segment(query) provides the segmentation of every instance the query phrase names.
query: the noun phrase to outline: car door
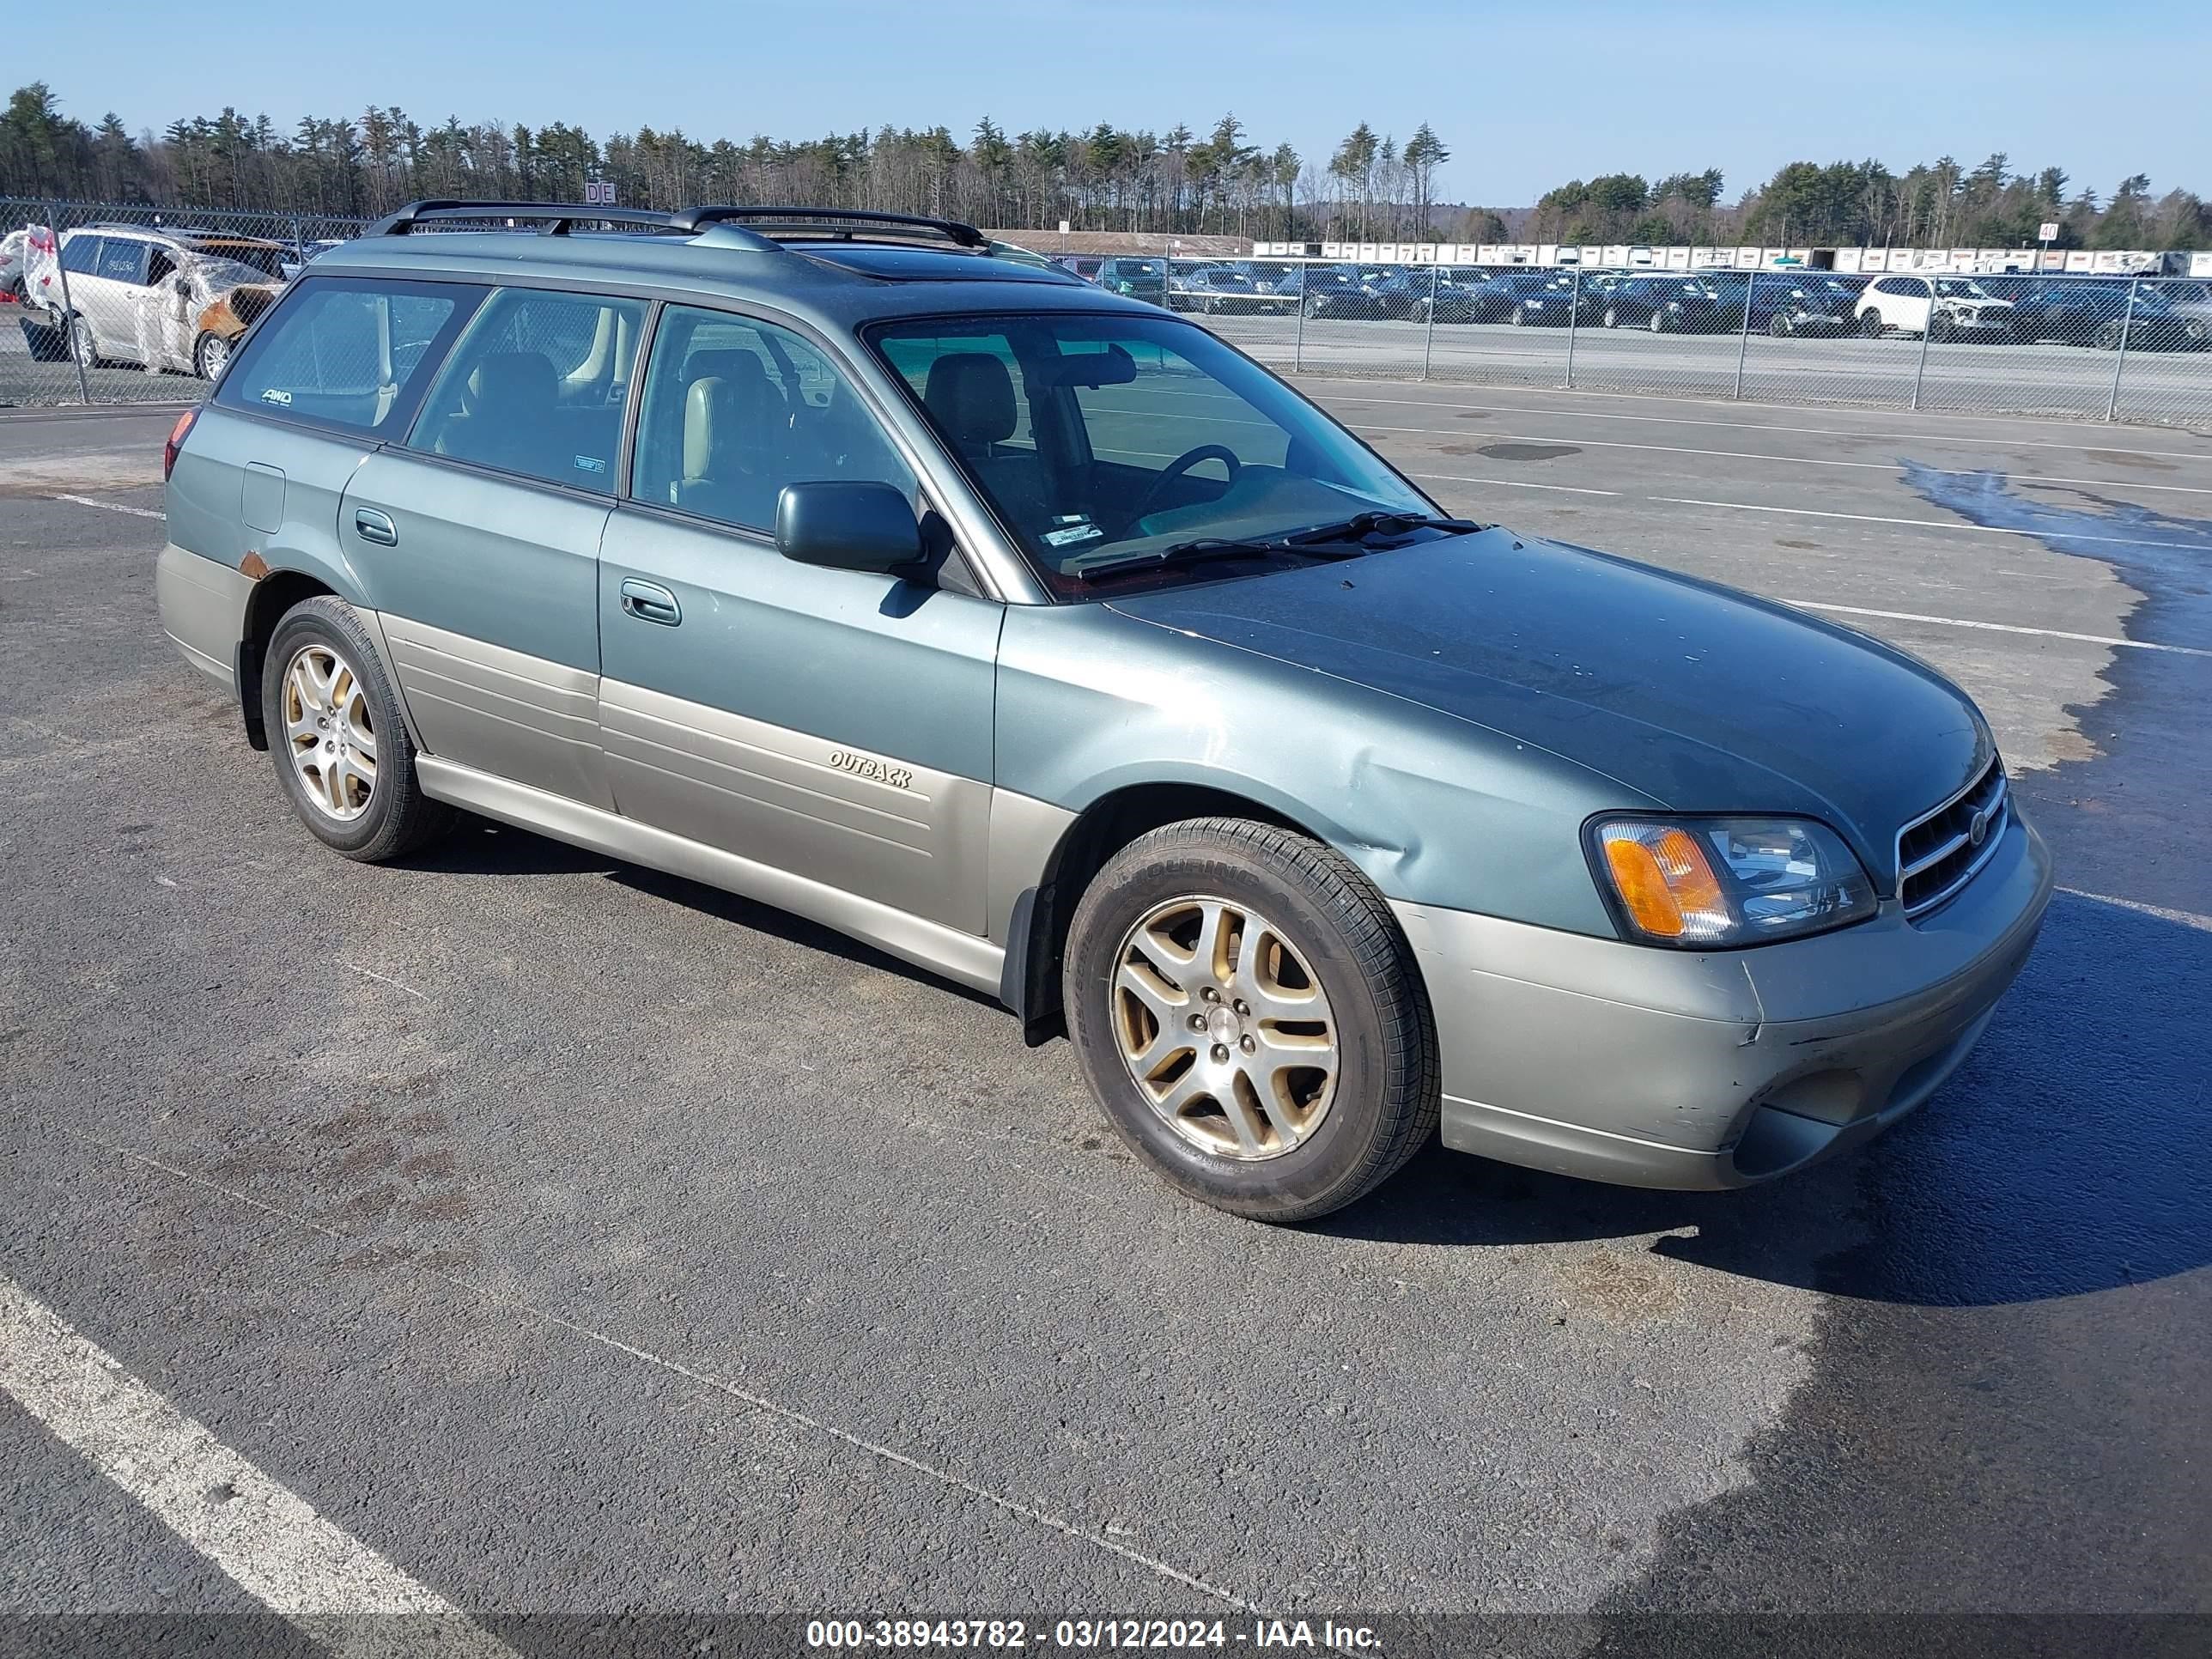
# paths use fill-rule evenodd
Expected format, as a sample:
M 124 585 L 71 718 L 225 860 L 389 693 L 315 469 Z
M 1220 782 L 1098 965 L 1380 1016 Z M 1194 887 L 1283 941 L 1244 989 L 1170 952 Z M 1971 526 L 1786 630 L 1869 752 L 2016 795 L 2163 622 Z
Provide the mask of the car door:
M 848 369 L 825 347 L 785 326 L 732 313 L 669 305 L 658 323 L 639 411 L 631 494 L 608 524 L 599 575 L 600 720 L 608 777 L 619 811 L 641 822 L 852 896 L 980 936 L 986 933 L 984 856 L 990 802 L 995 657 L 1003 607 L 943 580 L 936 582 L 799 564 L 779 555 L 770 532 L 784 483 L 836 479 L 889 482 L 919 502 L 915 473 Z
M 611 810 L 598 736 L 599 545 L 612 502 L 623 421 L 647 307 L 633 297 L 512 287 L 495 289 L 477 311 L 426 395 L 404 444 L 370 454 L 355 475 L 340 507 L 338 533 L 348 555 L 371 570 L 399 689 L 427 751 L 439 759 Z
M 92 321 L 103 356 L 133 362 L 143 361 L 137 306 L 148 294 L 147 277 L 151 244 L 135 238 L 111 236 L 102 238 L 95 268 L 82 297 L 73 293 L 78 308 Z

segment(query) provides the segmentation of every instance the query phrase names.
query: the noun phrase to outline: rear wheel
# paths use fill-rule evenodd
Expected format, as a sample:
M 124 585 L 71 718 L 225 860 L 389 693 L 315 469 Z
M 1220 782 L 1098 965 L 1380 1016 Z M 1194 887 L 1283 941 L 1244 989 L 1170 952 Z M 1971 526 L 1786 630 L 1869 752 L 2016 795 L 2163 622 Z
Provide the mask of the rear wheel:
M 1352 1202 L 1386 1180 L 1434 1136 L 1440 1106 L 1435 1032 L 1411 957 L 1384 902 L 1357 869 L 1329 847 L 1275 826 L 1231 817 L 1176 823 L 1138 839 L 1110 860 L 1085 891 L 1073 918 L 1066 959 L 1064 1000 L 1085 1078 L 1118 1133 L 1168 1182 L 1189 1196 L 1230 1212 L 1279 1223 L 1314 1218 Z
M 1790 319 L 1787 313 L 1778 312 L 1771 316 L 1768 325 L 1768 331 L 1771 336 L 1777 337 L 1785 337 L 1792 332 Z
M 231 343 L 224 337 L 212 334 L 202 334 L 195 346 L 193 363 L 195 372 L 200 378 L 211 381 L 218 379 L 226 368 L 231 349 Z
M 1620 317 L 1616 307 L 1609 306 L 1604 311 L 1602 320 L 1603 326 L 1607 329 L 1617 329 L 1620 325 Z
M 100 368 L 101 362 L 98 342 L 89 322 L 80 314 L 70 317 L 67 325 L 68 349 L 77 363 L 87 368 Z
M 1867 338 L 1878 338 L 1884 332 L 1884 325 L 1878 309 L 1870 308 L 1861 314 L 1860 320 L 1861 331 Z
M 1517 304 L 1512 310 L 1509 320 L 1513 325 L 1521 326 L 1527 325 L 1529 321 L 1526 307 Z
M 1662 307 L 1654 311 L 1650 318 L 1648 326 L 1654 334 L 1666 332 L 1668 325 L 1668 319 L 1669 314 Z
M 272 758 L 296 814 L 319 840 L 349 858 L 375 863 L 403 856 L 447 831 L 457 817 L 453 809 L 423 794 L 416 775 L 414 749 L 401 714 L 397 694 L 358 617 L 346 603 L 325 595 L 301 602 L 281 619 L 264 652 L 262 690 L 264 720 Z

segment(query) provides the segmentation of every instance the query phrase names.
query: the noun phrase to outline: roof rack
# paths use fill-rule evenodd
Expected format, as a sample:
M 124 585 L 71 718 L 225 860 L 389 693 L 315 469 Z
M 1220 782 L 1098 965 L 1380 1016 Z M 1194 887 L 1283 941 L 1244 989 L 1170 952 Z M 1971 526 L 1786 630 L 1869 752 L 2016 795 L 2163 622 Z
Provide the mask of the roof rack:
M 746 223 L 768 234 L 777 232 L 847 240 L 869 228 L 909 234 L 922 233 L 946 239 L 961 246 L 976 250 L 987 249 L 989 241 L 978 228 L 965 223 L 918 216 L 854 209 L 788 206 L 707 206 L 679 210 L 671 216 L 671 223 L 681 229 L 695 229 L 714 223 Z
M 368 228 L 363 235 L 405 235 L 435 221 L 509 219 L 543 222 L 541 234 L 567 236 L 574 225 L 596 223 L 690 235 L 716 225 L 761 248 L 777 246 L 772 234 L 849 240 L 872 228 L 883 232 L 941 237 L 966 248 L 985 252 L 990 244 L 980 230 L 964 223 L 909 215 L 839 208 L 710 205 L 690 207 L 672 211 L 573 204 L 427 198 L 410 203 Z

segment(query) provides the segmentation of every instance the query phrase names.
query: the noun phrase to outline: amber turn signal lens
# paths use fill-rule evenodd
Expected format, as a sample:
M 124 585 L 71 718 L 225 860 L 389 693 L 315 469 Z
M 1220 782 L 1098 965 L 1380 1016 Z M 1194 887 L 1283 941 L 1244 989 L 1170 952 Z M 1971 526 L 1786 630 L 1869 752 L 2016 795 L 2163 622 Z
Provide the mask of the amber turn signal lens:
M 1602 847 L 1615 887 L 1634 924 L 1650 937 L 1671 939 L 1683 938 L 1691 920 L 1706 921 L 1728 914 L 1721 886 L 1697 840 L 1680 828 L 1668 827 L 1656 834 L 1607 834 Z

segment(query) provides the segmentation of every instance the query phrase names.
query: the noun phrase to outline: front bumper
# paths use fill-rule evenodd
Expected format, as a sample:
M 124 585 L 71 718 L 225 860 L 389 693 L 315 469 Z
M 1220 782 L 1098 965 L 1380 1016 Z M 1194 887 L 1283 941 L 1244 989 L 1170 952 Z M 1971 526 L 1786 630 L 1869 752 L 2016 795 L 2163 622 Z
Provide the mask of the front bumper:
M 1443 1140 L 1449 1147 L 1555 1172 L 1622 1184 L 1676 1189 L 1731 1189 L 1771 1179 L 1868 1139 L 1924 1102 L 1966 1057 L 2030 952 L 2053 887 L 2052 865 L 2042 839 L 2014 811 L 1996 854 L 1963 891 L 1940 909 L 1909 923 L 1893 899 L 1870 921 L 1803 940 L 1709 955 L 1673 951 L 1392 901 L 1423 973 L 1438 1027 L 1443 1071 Z

